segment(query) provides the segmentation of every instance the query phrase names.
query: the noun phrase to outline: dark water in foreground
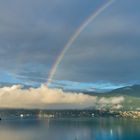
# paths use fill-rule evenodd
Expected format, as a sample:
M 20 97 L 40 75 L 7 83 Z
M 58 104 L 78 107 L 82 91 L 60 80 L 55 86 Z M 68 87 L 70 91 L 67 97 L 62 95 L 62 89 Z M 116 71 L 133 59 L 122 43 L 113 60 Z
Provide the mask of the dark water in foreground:
M 1 121 L 0 124 L 0 140 L 140 140 L 140 120 L 116 119 L 112 119 L 108 118 L 104 119 L 74 119 L 61 119 L 57 120 L 47 119 L 34 119 L 29 118 L 27 119 L 5 120 Z

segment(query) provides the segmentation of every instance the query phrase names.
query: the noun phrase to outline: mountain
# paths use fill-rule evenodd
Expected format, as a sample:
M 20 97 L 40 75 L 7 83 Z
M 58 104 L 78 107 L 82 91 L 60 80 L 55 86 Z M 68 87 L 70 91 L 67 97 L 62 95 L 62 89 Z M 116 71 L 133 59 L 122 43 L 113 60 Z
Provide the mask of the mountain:
M 122 103 L 123 109 L 121 110 L 128 111 L 126 110 L 131 111 L 139 111 L 140 109 L 140 85 L 131 85 L 133 86 L 128 86 L 120 88 L 115 89 L 111 91 L 102 93 L 90 92 L 84 92 L 84 94 L 87 94 L 92 96 L 96 96 L 100 98 L 104 97 L 108 98 L 115 97 L 123 96 L 124 98 L 124 102 Z
M 90 95 L 99 96 L 127 96 L 140 97 L 140 85 L 134 85 L 130 86 L 126 86 L 121 88 L 119 88 L 109 91 L 101 92 L 87 91 L 83 91 L 82 93 Z
M 109 92 L 107 93 L 110 94 L 116 95 L 114 94 L 119 95 L 124 95 L 131 96 L 140 97 L 140 85 L 131 85 L 133 86 L 128 86 L 116 89 Z
M 22 89 L 28 89 L 32 87 L 33 86 L 25 84 L 19 83 L 13 83 L 1 82 L 0 84 L 0 88 L 6 87 L 10 87 L 14 85 L 22 85 Z

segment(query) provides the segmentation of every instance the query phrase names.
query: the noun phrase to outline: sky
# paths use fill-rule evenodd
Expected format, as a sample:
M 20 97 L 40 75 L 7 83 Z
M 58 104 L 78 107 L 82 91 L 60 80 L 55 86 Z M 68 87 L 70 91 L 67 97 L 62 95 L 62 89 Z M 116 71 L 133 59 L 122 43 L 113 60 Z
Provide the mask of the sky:
M 70 38 L 77 29 L 87 18 L 91 13 L 96 12 L 98 8 L 108 2 L 108 0 L 76 0 L 74 1 L 68 0 L 0 0 L 0 83 L 16 83 L 32 85 L 38 85 L 47 81 L 49 72 L 61 51 Z M 66 53 L 57 70 L 53 80 L 60 81 L 56 84 L 67 81 L 67 84 L 73 84 L 70 81 L 81 83 L 83 84 L 79 86 L 84 86 L 88 83 L 94 83 L 95 86 L 104 85 L 112 86 L 116 85 L 120 86 L 122 85 L 140 83 L 140 76 L 139 72 L 140 66 L 140 54 L 139 56 L 140 48 L 140 30 L 139 26 L 140 20 L 140 1 L 136 0 L 114 0 L 114 2 L 101 13 L 84 29 Z

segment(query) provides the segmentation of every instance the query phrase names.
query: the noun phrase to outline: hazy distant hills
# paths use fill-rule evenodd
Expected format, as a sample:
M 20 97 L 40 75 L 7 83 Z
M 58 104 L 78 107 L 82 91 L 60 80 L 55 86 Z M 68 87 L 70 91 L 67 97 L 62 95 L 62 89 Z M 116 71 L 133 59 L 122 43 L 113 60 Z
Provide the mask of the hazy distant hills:
M 86 88 L 79 90 L 75 89 L 77 90 L 72 89 L 74 90 L 69 89 L 71 90 L 64 90 L 62 87 L 61 89 L 65 91 L 67 95 L 67 92 L 71 92 L 82 93 L 87 94 L 92 96 L 96 96 L 100 98 L 105 97 L 109 99 L 110 101 L 111 97 L 116 97 L 123 96 L 125 100 L 124 101 L 122 104 L 124 110 L 140 110 L 140 85 L 133 85 L 131 86 L 127 86 L 119 88 L 109 91 L 99 92 L 101 90 L 96 90 L 94 87 L 94 89 L 89 91 L 88 88 L 86 91 Z M 9 83 L 0 83 L 0 88 L 8 86 L 9 87 L 14 85 L 10 83 Z M 22 89 L 28 89 L 32 86 L 25 85 L 24 84 Z
M 108 93 L 109 96 L 120 96 L 118 95 L 124 96 L 125 100 L 123 104 L 124 110 L 140 110 L 140 85 L 135 85 L 131 86 L 127 86 L 122 88 L 116 89 Z
M 86 90 L 87 89 L 75 90 L 69 89 L 71 90 L 65 90 L 62 88 L 60 88 L 67 92 L 80 92 L 91 95 L 104 96 L 117 96 L 121 95 L 125 96 L 123 95 L 131 96 L 140 97 L 140 85 L 133 85 L 131 86 L 127 86 L 119 88 L 109 91 L 105 91 L 97 89 L 98 90 L 94 89 L 90 91 L 88 89 Z M 0 83 L 0 88 L 7 86 L 9 87 L 13 85 L 12 83 Z M 29 85 L 23 85 L 23 89 L 27 89 L 32 87 Z M 18 83 L 14 84 L 15 85 Z
M 108 94 L 112 94 L 123 95 L 131 96 L 140 97 L 140 85 L 134 85 L 132 86 L 128 86 L 116 89 L 109 92 L 108 93 Z
M 128 86 L 120 88 L 115 89 L 110 91 L 104 92 L 99 93 L 99 92 L 92 91 L 88 92 L 90 91 L 84 91 L 82 92 L 89 95 L 104 96 L 129 96 L 140 97 L 140 85 L 131 85 L 133 86 Z
M 22 89 L 28 89 L 32 87 L 33 86 L 29 85 L 18 83 L 11 83 L 5 82 L 1 82 L 0 84 L 0 88 L 6 87 L 10 87 L 14 85 L 22 85 Z
M 0 88 L 5 87 L 9 87 L 13 85 L 13 83 L 1 82 L 0 84 Z M 15 84 L 16 84 L 16 83 L 15 82 Z
M 134 85 L 132 86 L 128 86 L 116 89 L 109 92 L 101 93 L 97 93 L 93 92 L 91 93 L 86 93 L 85 91 L 85 94 L 89 94 L 94 96 L 103 97 L 109 97 L 107 98 L 114 97 L 123 96 L 125 100 L 124 101 L 122 104 L 123 106 L 123 110 L 138 110 L 136 111 L 140 110 L 140 85 Z
M 62 88 L 61 89 L 67 92 L 77 92 L 77 93 L 79 92 L 84 93 L 89 95 L 104 96 L 127 96 L 140 97 L 140 85 L 134 85 L 130 86 L 127 86 L 119 88 L 113 89 L 115 90 L 108 90 L 110 91 L 106 90 L 106 91 L 94 88 L 94 89 L 89 91 L 89 89 L 85 90 L 87 89 L 82 89 L 76 90 L 78 89 L 74 90 L 76 89 L 68 89 L 66 90 Z M 0 88 L 7 86 L 8 87 L 13 86 L 13 85 L 13 83 L 0 83 Z M 29 85 L 23 85 L 23 88 L 21 89 L 27 89 L 33 87 Z M 17 85 L 17 83 L 14 84 L 15 85 Z M 55 88 L 59 88 L 61 87 L 57 87 Z

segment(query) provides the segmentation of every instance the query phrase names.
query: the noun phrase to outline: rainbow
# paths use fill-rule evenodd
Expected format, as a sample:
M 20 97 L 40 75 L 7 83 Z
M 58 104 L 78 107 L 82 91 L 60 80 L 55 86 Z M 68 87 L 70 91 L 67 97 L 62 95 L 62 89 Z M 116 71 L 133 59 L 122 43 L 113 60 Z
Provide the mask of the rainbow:
M 48 84 L 48 87 L 50 83 L 51 83 L 54 76 L 58 67 L 62 60 L 65 54 L 68 50 L 70 47 L 78 37 L 81 33 L 89 24 L 90 23 L 100 14 L 115 1 L 113 0 L 109 0 L 109 1 L 100 7 L 85 20 L 78 28 L 70 38 L 60 53 L 56 58 L 54 64 L 53 64 L 48 76 L 47 86 Z

